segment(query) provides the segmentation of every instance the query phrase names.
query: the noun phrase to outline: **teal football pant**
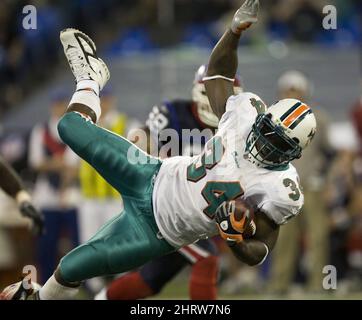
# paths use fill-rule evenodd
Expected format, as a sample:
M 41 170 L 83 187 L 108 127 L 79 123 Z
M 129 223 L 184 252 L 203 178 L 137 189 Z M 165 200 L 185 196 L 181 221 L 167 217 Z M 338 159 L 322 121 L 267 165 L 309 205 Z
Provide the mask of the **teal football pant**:
M 95 125 L 77 113 L 73 112 L 64 115 L 57 126 L 61 139 L 76 153 L 96 169 L 122 196 L 124 203 L 124 209 L 122 213 L 112 219 L 99 230 L 89 241 L 73 250 L 61 259 L 60 266 L 60 274 L 67 282 L 77 282 L 98 276 L 124 272 L 135 268 L 154 258 L 170 253 L 177 250 L 164 240 L 157 236 L 159 232 L 154 217 L 152 203 L 153 182 L 161 165 L 161 161 L 149 156 L 127 140 Z M 149 162 L 145 164 L 133 164 L 127 159 L 128 154 L 134 154 Z

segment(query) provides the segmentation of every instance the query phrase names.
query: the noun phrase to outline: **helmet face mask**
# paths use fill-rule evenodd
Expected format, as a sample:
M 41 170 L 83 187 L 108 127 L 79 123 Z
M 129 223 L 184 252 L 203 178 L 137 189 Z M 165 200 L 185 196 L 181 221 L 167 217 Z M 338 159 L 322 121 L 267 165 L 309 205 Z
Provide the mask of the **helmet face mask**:
M 246 151 L 251 161 L 257 163 L 257 164 L 267 168 L 273 169 L 287 165 L 293 160 L 301 157 L 302 148 L 299 146 L 298 141 L 295 140 L 286 135 L 283 127 L 279 125 L 274 124 L 270 114 L 259 114 L 257 117 L 252 129 L 247 138 L 246 145 Z

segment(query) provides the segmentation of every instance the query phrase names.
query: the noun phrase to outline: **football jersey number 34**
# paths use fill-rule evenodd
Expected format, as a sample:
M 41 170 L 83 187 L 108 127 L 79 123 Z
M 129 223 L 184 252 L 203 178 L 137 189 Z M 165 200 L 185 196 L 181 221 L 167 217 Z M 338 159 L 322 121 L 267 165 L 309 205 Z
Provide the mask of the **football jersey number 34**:
M 203 197 L 207 203 L 207 205 L 203 211 L 210 219 L 214 219 L 215 213 L 218 207 L 225 201 L 236 199 L 244 194 L 244 191 L 241 186 L 239 181 L 207 181 L 201 192 Z M 194 163 L 190 164 L 187 169 L 187 180 L 196 183 L 205 177 L 207 173 L 207 170 L 212 170 L 221 160 L 225 150 L 222 141 L 221 137 L 216 136 L 207 143 L 205 150 L 197 159 Z M 292 192 L 288 194 L 289 198 L 295 201 L 299 200 L 302 190 L 299 181 L 296 183 L 288 178 L 283 180 L 283 183 L 286 188 L 290 188 Z
M 218 207 L 225 201 L 235 199 L 244 193 L 239 181 L 227 181 L 229 182 L 221 181 L 208 181 L 205 185 L 201 192 L 203 197 L 208 204 L 203 211 L 210 219 L 214 219 L 215 213 Z M 187 180 L 196 183 L 206 176 L 208 170 L 212 170 L 221 160 L 225 150 L 222 141 L 222 137 L 216 136 L 207 143 L 205 150 L 198 158 L 196 161 L 187 168 Z

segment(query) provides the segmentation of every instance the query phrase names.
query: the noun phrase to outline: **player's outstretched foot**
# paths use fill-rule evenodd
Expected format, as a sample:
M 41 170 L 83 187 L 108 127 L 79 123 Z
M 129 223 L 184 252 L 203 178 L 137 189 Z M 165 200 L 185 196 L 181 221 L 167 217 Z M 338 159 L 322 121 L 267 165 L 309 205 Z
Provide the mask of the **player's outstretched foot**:
M 74 76 L 75 76 L 77 82 L 90 79 L 95 81 L 98 83 L 101 90 L 110 78 L 110 74 L 108 68 L 102 59 L 98 58 L 94 42 L 85 34 L 78 30 L 72 28 L 68 28 L 60 32 L 60 39 L 63 46 L 65 55 L 67 59 Z
M 30 285 L 22 280 L 5 288 L 0 294 L 0 300 L 29 300 L 27 299 L 37 300 L 37 292 L 40 290 L 41 286 L 35 282 L 31 282 L 31 284 Z M 28 284 L 28 286 L 25 285 Z

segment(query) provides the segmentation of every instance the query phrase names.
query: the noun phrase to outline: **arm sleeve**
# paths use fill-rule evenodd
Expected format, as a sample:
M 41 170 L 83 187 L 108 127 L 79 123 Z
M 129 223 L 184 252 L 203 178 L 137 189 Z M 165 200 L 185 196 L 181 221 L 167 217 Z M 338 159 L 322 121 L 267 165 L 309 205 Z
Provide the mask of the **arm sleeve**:
M 0 186 L 4 191 L 4 192 L 10 196 L 15 199 L 15 198 L 19 191 L 23 190 L 23 186 L 19 177 L 11 167 L 1 158 L 0 159 Z
M 296 206 L 290 205 L 282 205 L 274 203 L 270 201 L 269 201 L 262 203 L 259 209 L 264 212 L 266 216 L 278 225 L 282 225 L 287 223 L 290 219 L 296 216 L 300 213 L 301 207 L 302 206 L 294 205 Z

